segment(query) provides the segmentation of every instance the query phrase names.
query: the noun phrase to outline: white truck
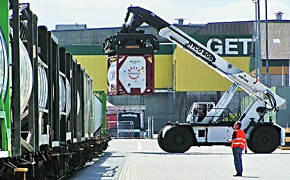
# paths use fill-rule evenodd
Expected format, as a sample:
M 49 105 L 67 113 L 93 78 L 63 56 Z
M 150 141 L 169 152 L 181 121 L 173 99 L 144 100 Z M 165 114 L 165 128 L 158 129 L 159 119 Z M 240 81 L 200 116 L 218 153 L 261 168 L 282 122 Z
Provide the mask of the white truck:
M 217 104 L 209 103 L 205 102 L 201 103 L 195 103 L 188 114 L 186 123 L 169 123 L 159 131 L 158 140 L 159 145 L 164 151 L 174 153 L 181 153 L 185 152 L 192 146 L 215 145 L 228 145 L 226 138 L 230 139 L 232 134 L 234 121 L 229 121 L 221 120 L 220 116 L 231 100 L 238 87 L 242 88 L 246 92 L 255 99 L 251 103 L 241 115 L 238 120 L 242 123 L 241 129 L 245 131 L 249 149 L 256 153 L 271 153 L 280 145 L 284 143 L 284 130 L 278 125 L 273 122 L 271 116 L 267 120 L 264 115 L 273 111 L 278 111 L 278 107 L 283 104 L 285 100 L 273 92 L 267 87 L 243 71 L 222 58 L 200 43 L 173 25 L 168 23 L 150 11 L 137 6 L 138 7 L 129 7 L 121 33 L 128 33 L 135 32 L 138 27 L 145 23 L 157 29 L 158 34 L 166 38 L 182 48 L 218 73 L 223 77 L 227 79 L 233 83 L 227 92 L 225 92 Z M 205 114 L 203 118 L 196 118 L 198 113 L 198 106 L 203 105 Z

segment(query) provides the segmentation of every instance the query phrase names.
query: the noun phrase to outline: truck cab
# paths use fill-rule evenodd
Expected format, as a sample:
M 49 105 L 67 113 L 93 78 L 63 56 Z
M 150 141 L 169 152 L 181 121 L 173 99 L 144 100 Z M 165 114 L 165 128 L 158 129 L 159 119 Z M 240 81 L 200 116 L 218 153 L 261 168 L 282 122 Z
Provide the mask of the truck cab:
M 197 123 L 202 123 L 205 117 L 207 117 L 209 111 L 214 110 L 215 104 L 214 102 L 194 102 L 191 107 L 188 113 L 186 120 L 187 123 L 192 123 L 190 124 Z

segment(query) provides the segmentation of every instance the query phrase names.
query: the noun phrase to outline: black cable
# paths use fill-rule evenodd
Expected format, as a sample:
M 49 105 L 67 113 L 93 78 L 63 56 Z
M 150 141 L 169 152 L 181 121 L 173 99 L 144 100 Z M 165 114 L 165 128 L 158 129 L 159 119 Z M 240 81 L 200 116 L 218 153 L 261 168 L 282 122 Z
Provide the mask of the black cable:
M 273 94 L 268 91 L 267 91 L 265 95 L 268 97 L 270 103 L 272 108 L 268 110 L 273 110 L 274 108 L 274 111 L 278 112 L 279 110 L 278 106 L 277 108 L 276 100 L 273 95 Z

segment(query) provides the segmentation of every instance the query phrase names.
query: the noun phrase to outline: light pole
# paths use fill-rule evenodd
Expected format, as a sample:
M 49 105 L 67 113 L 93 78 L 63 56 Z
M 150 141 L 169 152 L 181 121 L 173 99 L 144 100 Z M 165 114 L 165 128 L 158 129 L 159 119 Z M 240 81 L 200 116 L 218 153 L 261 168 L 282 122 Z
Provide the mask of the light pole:
M 269 88 L 271 86 L 270 82 L 269 71 L 269 60 L 268 45 L 268 19 L 267 15 L 268 17 L 267 6 L 267 0 L 265 0 L 265 36 L 267 37 L 265 37 L 266 57 L 266 65 L 265 63 L 266 67 L 266 84 Z
M 256 72 L 256 77 L 260 82 L 261 78 L 261 71 L 262 67 L 261 58 L 261 39 L 260 18 L 260 0 L 252 0 L 253 3 L 255 3 L 255 62 L 256 68 L 255 66 Z

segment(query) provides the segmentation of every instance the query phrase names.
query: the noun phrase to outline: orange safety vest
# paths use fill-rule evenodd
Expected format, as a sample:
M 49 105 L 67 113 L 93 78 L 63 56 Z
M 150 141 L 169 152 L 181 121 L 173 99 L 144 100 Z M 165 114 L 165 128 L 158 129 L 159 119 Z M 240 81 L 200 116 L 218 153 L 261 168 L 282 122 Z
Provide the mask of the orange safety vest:
M 239 129 L 238 129 L 234 131 L 236 132 L 236 138 L 232 140 L 232 142 L 231 147 L 234 148 L 239 147 L 243 149 L 245 148 L 246 142 L 246 136 L 243 130 Z

